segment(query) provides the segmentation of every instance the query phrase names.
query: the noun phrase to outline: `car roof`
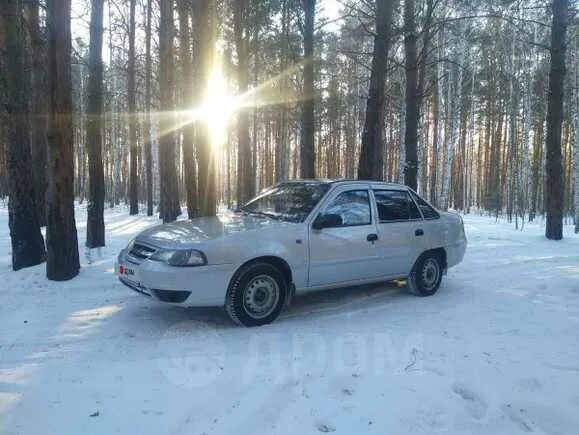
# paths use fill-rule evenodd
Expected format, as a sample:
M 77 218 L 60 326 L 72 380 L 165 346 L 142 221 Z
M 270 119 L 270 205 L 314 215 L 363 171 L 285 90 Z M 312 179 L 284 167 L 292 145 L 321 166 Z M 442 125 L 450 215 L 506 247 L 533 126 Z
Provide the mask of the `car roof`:
M 331 179 L 317 178 L 315 179 L 297 179 L 285 181 L 279 184 L 294 183 L 324 184 L 337 185 L 347 185 L 370 184 L 374 188 L 386 188 L 394 190 L 408 190 L 407 186 L 397 183 L 385 182 L 373 180 L 342 179 Z

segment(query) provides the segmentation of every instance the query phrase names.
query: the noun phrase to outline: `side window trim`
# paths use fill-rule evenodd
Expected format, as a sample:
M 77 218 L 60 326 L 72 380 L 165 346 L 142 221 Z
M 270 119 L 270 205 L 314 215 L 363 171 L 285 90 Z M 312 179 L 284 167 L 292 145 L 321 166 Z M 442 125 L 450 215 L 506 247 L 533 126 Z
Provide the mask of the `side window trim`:
M 322 209 L 317 213 L 316 218 L 321 213 L 325 213 L 328 208 L 333 202 L 336 199 L 341 195 L 345 193 L 354 192 L 366 192 L 367 196 L 368 205 L 369 213 L 369 223 L 359 224 L 350 224 L 333 227 L 330 228 L 346 228 L 366 226 L 370 226 L 374 225 L 373 216 L 374 214 L 372 208 L 372 199 L 370 195 L 370 190 L 367 188 L 354 188 L 352 189 L 342 190 L 338 191 L 336 195 L 332 198 L 328 198 L 327 204 L 324 204 Z
M 416 222 L 425 220 L 421 210 L 416 203 L 413 197 L 408 190 L 405 190 L 373 188 L 372 192 L 377 208 L 378 202 L 375 195 L 375 192 L 385 191 L 392 192 L 406 192 L 406 193 L 412 201 L 418 210 L 420 214 L 421 218 L 407 219 L 385 220 L 381 220 L 378 213 L 377 216 L 377 224 L 385 224 L 407 222 Z
M 440 213 L 429 203 L 421 197 L 413 190 L 409 188 L 408 191 L 410 195 L 410 196 L 416 205 L 420 212 L 423 217 L 424 220 L 435 220 L 440 219 Z M 418 204 L 416 200 L 416 198 L 420 198 L 435 214 L 437 216 L 429 218 L 426 217 L 425 218 L 421 208 Z
M 413 193 L 414 192 L 409 189 L 408 188 L 407 192 L 412 201 L 422 217 L 422 220 L 426 220 L 426 219 L 421 209 L 416 201 L 416 200 Z

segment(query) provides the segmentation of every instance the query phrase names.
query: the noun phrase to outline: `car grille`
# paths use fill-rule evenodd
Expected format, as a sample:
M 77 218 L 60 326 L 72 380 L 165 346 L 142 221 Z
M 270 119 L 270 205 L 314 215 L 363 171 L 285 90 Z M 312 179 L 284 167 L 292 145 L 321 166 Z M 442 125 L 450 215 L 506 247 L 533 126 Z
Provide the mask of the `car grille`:
M 139 243 L 135 243 L 127 255 L 127 259 L 132 262 L 138 264 L 147 259 L 151 257 L 156 251 L 156 249 Z

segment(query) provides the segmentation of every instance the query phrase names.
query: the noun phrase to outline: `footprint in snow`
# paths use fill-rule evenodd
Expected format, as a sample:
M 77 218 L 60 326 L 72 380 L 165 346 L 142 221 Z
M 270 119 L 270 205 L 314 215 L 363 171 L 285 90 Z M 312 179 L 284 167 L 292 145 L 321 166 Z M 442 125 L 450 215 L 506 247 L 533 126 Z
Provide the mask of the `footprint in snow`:
M 467 411 L 473 419 L 479 420 L 483 418 L 486 414 L 488 407 L 486 400 L 477 393 L 467 387 L 463 384 L 459 383 L 454 383 L 452 387 L 453 392 L 463 399 Z
M 509 404 L 503 405 L 503 410 L 509 417 L 512 422 L 518 426 L 522 431 L 527 432 L 534 432 L 533 426 L 529 420 L 526 409 L 521 408 L 517 408 Z
M 317 426 L 318 431 L 326 433 L 333 432 L 335 432 L 336 428 L 328 424 L 321 424 Z

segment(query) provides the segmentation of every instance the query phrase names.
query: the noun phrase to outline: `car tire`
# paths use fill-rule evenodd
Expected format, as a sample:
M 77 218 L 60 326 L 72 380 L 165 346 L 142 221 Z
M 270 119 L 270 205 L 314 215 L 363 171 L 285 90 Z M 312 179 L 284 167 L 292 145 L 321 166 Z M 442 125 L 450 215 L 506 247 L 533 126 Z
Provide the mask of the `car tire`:
M 237 324 L 248 327 L 259 326 L 271 323 L 278 317 L 285 304 L 289 285 L 280 270 L 271 264 L 263 262 L 253 262 L 244 266 L 236 272 L 228 288 L 225 304 L 226 311 L 231 319 Z
M 443 263 L 440 254 L 432 251 L 423 253 L 416 262 L 407 280 L 407 287 L 412 294 L 422 297 L 430 296 L 436 293 L 440 286 L 443 274 Z

